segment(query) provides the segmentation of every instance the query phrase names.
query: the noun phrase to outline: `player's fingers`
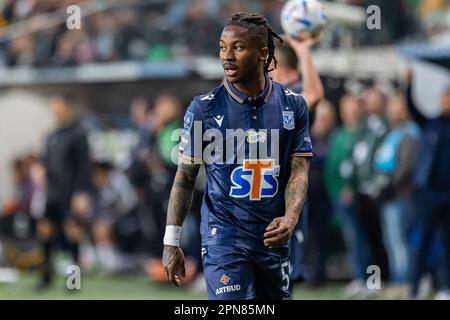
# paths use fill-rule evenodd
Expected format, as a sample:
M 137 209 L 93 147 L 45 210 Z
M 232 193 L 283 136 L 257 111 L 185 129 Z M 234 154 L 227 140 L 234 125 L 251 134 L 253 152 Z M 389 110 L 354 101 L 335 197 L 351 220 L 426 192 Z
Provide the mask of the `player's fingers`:
M 264 233 L 264 237 L 267 239 L 268 238 L 272 238 L 278 235 L 283 233 L 285 231 L 281 228 L 277 228 L 277 229 Z
M 270 231 L 274 229 L 279 225 L 280 221 L 280 219 L 279 218 L 275 218 L 268 226 L 266 229 L 266 231 Z
M 173 280 L 173 272 L 171 264 L 170 264 L 165 268 L 166 270 L 166 274 L 168 281 L 172 282 Z
M 289 232 L 287 231 L 282 233 L 277 236 L 267 239 L 264 240 L 264 243 L 266 246 L 275 248 L 283 245 L 286 243 L 289 236 Z
M 266 242 L 264 242 L 267 247 L 271 248 L 275 248 L 279 247 L 279 245 L 281 237 L 276 237 L 274 238 L 269 239 L 264 241 Z
M 267 226 L 266 231 L 268 231 L 272 230 L 276 228 L 276 224 L 273 222 L 272 222 Z
M 186 276 L 185 265 L 186 264 L 182 263 L 180 265 L 180 273 L 182 277 L 185 277 Z
M 182 281 L 182 278 L 185 277 L 185 269 L 184 262 L 179 262 L 181 261 L 174 263 L 172 274 L 173 274 L 172 278 L 172 282 L 178 287 L 179 287 Z
M 264 234 L 265 238 L 270 238 L 286 232 L 288 231 L 288 228 L 286 226 L 282 225 L 278 225 L 275 230 L 268 231 Z
M 181 282 L 181 280 L 179 276 L 178 275 L 174 275 L 173 280 L 172 282 L 178 287 L 180 286 Z
M 276 247 L 278 243 L 278 242 L 281 238 L 280 234 L 279 236 L 274 237 L 264 240 L 264 244 L 269 247 Z
M 169 275 L 167 267 L 164 267 L 164 271 L 166 276 L 166 279 L 170 281 L 169 279 Z
M 179 287 L 181 282 L 180 276 L 178 270 L 177 271 L 175 267 L 172 273 L 172 282 L 175 286 Z

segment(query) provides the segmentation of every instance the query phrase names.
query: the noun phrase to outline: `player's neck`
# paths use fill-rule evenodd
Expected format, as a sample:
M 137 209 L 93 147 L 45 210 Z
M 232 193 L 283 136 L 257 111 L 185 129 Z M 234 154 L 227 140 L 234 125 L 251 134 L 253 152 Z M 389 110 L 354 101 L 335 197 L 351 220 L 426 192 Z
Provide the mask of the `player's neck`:
M 265 84 L 266 79 L 265 75 L 261 74 L 259 77 L 255 77 L 245 82 L 237 83 L 234 84 L 234 85 L 238 91 L 254 99 L 255 98 L 259 96 L 263 91 L 265 87 L 266 83 Z

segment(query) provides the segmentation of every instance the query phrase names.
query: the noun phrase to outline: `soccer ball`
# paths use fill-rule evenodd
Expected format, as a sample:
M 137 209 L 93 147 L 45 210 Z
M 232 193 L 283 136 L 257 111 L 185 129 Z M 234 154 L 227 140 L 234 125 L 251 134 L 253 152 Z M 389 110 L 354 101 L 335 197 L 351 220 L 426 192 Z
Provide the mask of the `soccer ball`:
M 293 37 L 301 40 L 316 36 L 322 31 L 326 24 L 327 20 L 326 16 L 325 16 L 322 4 L 316 0 L 290 0 L 284 4 L 281 11 L 281 25 L 285 33 L 290 35 Z

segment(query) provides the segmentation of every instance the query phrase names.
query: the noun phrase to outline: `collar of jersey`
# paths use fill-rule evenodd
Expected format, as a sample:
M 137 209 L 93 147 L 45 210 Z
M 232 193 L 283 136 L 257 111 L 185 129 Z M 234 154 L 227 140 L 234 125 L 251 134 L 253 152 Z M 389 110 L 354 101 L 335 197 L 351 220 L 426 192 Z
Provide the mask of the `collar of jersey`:
M 266 74 L 265 77 L 266 80 L 264 89 L 260 95 L 255 99 L 254 100 L 250 97 L 242 93 L 238 90 L 236 88 L 228 79 L 225 79 L 224 84 L 225 87 L 227 91 L 234 100 L 241 104 L 245 104 L 252 101 L 252 100 L 256 102 L 261 101 L 265 102 L 266 104 L 271 94 L 273 83 L 272 85 L 272 81 Z

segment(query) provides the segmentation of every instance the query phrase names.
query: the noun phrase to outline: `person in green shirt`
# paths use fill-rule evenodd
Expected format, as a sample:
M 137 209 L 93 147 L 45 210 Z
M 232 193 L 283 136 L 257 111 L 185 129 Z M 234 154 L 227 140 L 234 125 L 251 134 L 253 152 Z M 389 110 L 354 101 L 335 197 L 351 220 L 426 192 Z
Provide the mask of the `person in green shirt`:
M 325 177 L 327 192 L 333 204 L 334 213 L 341 227 L 344 239 L 349 255 L 351 262 L 353 279 L 346 289 L 348 296 L 360 295 L 366 293 L 368 289 L 365 284 L 367 261 L 367 241 L 362 230 L 354 205 L 354 192 L 351 179 L 353 174 L 352 153 L 360 126 L 360 122 L 362 114 L 362 107 L 360 99 L 353 95 L 348 94 L 343 96 L 340 101 L 339 109 L 342 122 L 342 126 L 336 128 L 331 137 L 329 151 L 325 161 Z

